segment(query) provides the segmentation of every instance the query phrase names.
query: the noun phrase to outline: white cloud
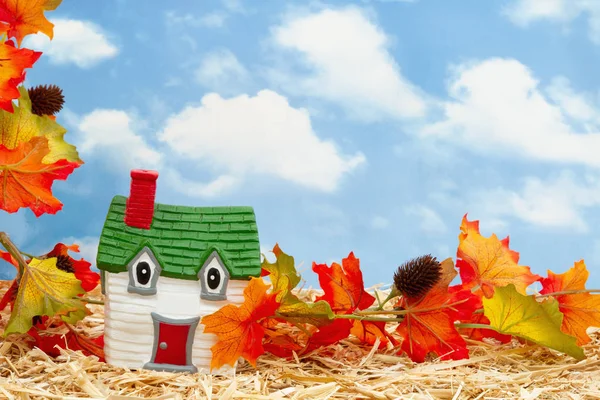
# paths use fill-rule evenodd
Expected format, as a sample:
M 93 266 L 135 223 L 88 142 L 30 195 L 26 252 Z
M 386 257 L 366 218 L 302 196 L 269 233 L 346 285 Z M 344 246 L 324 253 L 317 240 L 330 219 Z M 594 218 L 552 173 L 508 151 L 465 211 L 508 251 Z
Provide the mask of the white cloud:
M 169 11 L 165 13 L 165 21 L 168 27 L 177 27 L 186 26 L 197 27 L 220 28 L 224 25 L 227 18 L 227 14 L 223 12 L 217 11 L 212 12 L 199 16 L 194 15 L 190 13 L 183 14 L 183 15 L 174 11 Z
M 365 157 L 361 152 L 350 156 L 343 155 L 332 141 L 321 140 L 313 130 L 307 110 L 292 108 L 286 98 L 270 90 L 262 90 L 254 98 L 246 95 L 225 99 L 214 93 L 204 96 L 200 106 L 194 107 L 190 106 L 168 119 L 162 132 L 158 134 L 159 140 L 166 143 L 174 151 L 187 159 L 203 163 L 215 172 L 240 179 L 249 174 L 272 175 L 311 188 L 328 192 L 335 190 L 343 176 L 365 162 Z
M 597 110 L 585 108 L 590 103 L 576 103 L 577 95 L 569 100 L 565 98 L 565 79 L 556 81 L 548 88 L 550 95 L 546 95 L 529 69 L 518 61 L 510 59 L 490 59 L 477 63 L 465 64 L 456 68 L 448 89 L 452 99 L 442 106 L 445 116 L 442 121 L 430 124 L 422 130 L 422 134 L 458 144 L 470 150 L 496 155 L 504 153 L 523 158 L 600 167 L 600 158 L 597 151 L 600 147 L 600 130 L 594 116 Z M 580 127 L 581 123 L 586 123 L 585 129 Z
M 239 181 L 236 177 L 228 175 L 222 175 L 208 183 L 203 183 L 184 178 L 179 172 L 171 168 L 165 170 L 164 174 L 169 186 L 181 193 L 191 197 L 202 198 L 212 198 L 231 191 Z
M 417 217 L 419 221 L 419 226 L 420 230 L 426 233 L 435 234 L 441 234 L 447 232 L 448 228 L 442 219 L 437 212 L 430 208 L 422 205 L 414 205 L 406 208 L 406 213 Z
M 81 133 L 77 148 L 82 155 L 89 155 L 96 156 L 104 162 L 110 168 L 120 171 L 124 169 L 147 168 L 156 168 L 161 165 L 162 159 L 161 154 L 151 147 L 144 138 L 132 129 L 132 119 L 126 111 L 105 109 L 97 109 L 76 121 L 76 127 Z
M 288 51 L 301 55 L 302 62 L 312 70 L 308 75 L 289 73 L 273 68 L 270 76 L 286 89 L 298 94 L 318 97 L 341 105 L 353 117 L 371 121 L 390 117 L 395 118 L 422 117 L 426 111 L 426 102 L 419 90 L 403 77 L 399 67 L 389 52 L 390 40 L 377 24 L 367 17 L 358 7 L 348 7 L 343 9 L 326 9 L 316 13 L 305 15 L 297 15 L 287 18 L 282 25 L 272 29 L 272 40 L 287 60 L 289 56 Z
M 515 0 L 506 7 L 505 6 L 504 12 L 512 22 L 520 26 L 525 27 L 534 22 L 540 20 L 547 20 L 565 25 L 575 20 L 581 15 L 588 15 L 589 35 L 591 40 L 596 44 L 600 44 L 600 2 L 596 0 Z
M 524 179 L 521 189 L 516 191 L 503 188 L 497 188 L 485 191 L 479 191 L 470 196 L 475 204 L 479 204 L 479 210 L 482 214 L 493 218 L 514 217 L 532 225 L 549 228 L 571 229 L 576 232 L 587 232 L 589 228 L 585 221 L 584 212 L 586 208 L 596 207 L 600 205 L 600 179 L 590 175 L 578 180 L 572 172 L 564 171 L 557 176 L 543 180 L 536 177 L 528 177 Z
M 79 253 L 74 252 L 70 252 L 70 254 L 74 259 L 78 260 L 82 258 L 89 262 L 94 266 L 96 261 L 97 252 L 99 241 L 99 237 L 84 236 L 86 237 L 76 238 L 71 236 L 63 239 L 59 242 L 68 246 L 74 244 L 79 245 Z
M 372 229 L 379 230 L 386 229 L 390 224 L 389 220 L 381 216 L 375 216 L 371 219 L 370 224 Z
M 81 68 L 89 68 L 107 59 L 113 58 L 118 54 L 119 50 L 115 45 L 110 42 L 107 36 L 99 26 L 91 22 L 71 19 L 54 19 L 51 21 L 55 24 L 54 31 L 54 37 L 52 41 L 46 36 L 42 34 L 37 34 L 29 36 L 25 39 L 28 47 L 45 52 L 43 56 L 48 56 L 51 63 L 59 65 L 72 63 Z
M 586 94 L 578 93 L 572 88 L 568 79 L 564 77 L 555 77 L 546 91 L 551 100 L 557 104 L 566 115 L 582 123 L 592 131 L 600 124 L 600 110 L 592 95 Z
M 249 78 L 248 72 L 231 51 L 227 49 L 222 49 L 207 54 L 202 60 L 200 65 L 195 74 L 195 80 L 199 83 L 208 88 L 215 91 L 228 93 L 244 87 Z

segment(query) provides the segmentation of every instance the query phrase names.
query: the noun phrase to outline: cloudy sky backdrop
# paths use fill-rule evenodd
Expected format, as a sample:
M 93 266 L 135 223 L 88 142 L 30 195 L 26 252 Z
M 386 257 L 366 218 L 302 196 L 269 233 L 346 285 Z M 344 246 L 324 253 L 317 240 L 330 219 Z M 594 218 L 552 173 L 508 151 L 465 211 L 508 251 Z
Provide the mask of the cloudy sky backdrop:
M 53 42 L 42 36 L 26 39 L 25 45 L 45 52 L 27 77 L 26 85 L 56 84 L 63 88 L 67 105 L 57 118 L 69 131 L 65 139 L 76 145 L 86 163 L 66 181 L 54 184 L 55 195 L 64 202 L 64 211 L 37 219 L 27 210 L 12 215 L 0 214 L 0 230 L 7 231 L 25 252 L 46 252 L 58 241 L 80 243 L 84 256 L 93 261 L 99 235 L 110 200 L 116 194 L 127 194 L 131 168 L 159 169 L 158 202 L 187 205 L 254 205 L 264 249 L 278 242 L 283 250 L 295 256 L 309 284 L 317 283 L 310 272 L 310 263 L 338 261 L 352 250 L 360 258 L 367 284 L 391 281 L 394 268 L 411 257 L 431 253 L 441 259 L 455 255 L 462 215 L 481 220 L 482 234 L 511 235 L 511 247 L 521 253 L 521 262 L 542 275 L 548 268 L 561 273 L 583 258 L 591 271 L 590 286 L 600 285 L 600 3 L 584 0 L 464 0 L 287 2 L 226 0 L 176 1 L 107 0 L 92 2 L 65 0 L 56 12 L 48 14 L 56 26 Z M 12 276 L 12 266 L 1 264 L 0 275 Z

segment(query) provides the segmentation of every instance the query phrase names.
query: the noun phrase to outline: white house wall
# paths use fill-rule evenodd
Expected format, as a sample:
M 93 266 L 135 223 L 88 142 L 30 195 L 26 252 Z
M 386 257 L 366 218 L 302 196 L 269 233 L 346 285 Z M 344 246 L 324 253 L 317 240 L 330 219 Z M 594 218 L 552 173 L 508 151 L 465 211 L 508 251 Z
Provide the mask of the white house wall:
M 157 294 L 147 296 L 126 292 L 129 281 L 128 272 L 106 273 L 105 330 L 105 354 L 107 362 L 116 366 L 137 369 L 141 368 L 152 356 L 154 337 L 154 329 L 151 312 L 156 312 L 163 316 L 171 318 L 186 318 L 211 314 L 227 304 L 240 304 L 244 301 L 243 292 L 249 281 L 229 280 L 226 301 L 207 301 L 200 298 L 201 287 L 199 281 L 159 277 L 157 284 Z M 203 334 L 203 325 L 199 324 L 195 334 L 192 355 L 192 361 L 200 371 L 209 372 L 212 353 L 210 349 L 216 342 L 216 336 L 212 334 Z

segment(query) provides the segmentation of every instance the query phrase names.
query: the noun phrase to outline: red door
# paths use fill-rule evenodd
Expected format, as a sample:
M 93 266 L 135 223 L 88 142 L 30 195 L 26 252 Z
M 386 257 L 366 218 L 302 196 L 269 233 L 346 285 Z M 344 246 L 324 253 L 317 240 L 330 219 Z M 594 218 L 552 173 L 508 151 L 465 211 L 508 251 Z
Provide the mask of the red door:
M 168 318 L 153 312 L 151 314 L 154 325 L 154 342 L 152 360 L 144 366 L 144 368 L 156 370 L 179 371 L 187 370 L 192 372 L 196 370 L 192 363 L 192 350 L 195 331 L 199 321 L 199 317 L 180 319 L 176 319 Z
M 159 327 L 158 344 L 154 361 L 156 363 L 164 364 L 183 365 L 187 365 L 187 340 L 191 326 L 189 325 L 178 325 L 161 322 L 159 322 Z

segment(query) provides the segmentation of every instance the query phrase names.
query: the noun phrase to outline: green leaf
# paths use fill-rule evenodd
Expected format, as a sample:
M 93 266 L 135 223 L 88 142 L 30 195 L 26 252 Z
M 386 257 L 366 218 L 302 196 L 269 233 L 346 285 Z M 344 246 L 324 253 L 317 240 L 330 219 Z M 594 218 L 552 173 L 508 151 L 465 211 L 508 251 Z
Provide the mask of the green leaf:
M 329 304 L 324 301 L 318 301 L 314 303 L 307 303 L 301 300 L 295 295 L 291 291 L 297 286 L 301 279 L 295 268 L 294 258 L 286 254 L 276 245 L 272 251 L 276 256 L 276 262 L 270 263 L 265 257 L 262 264 L 262 269 L 268 272 L 273 288 L 273 293 L 277 293 L 277 301 L 281 303 L 277 311 L 278 315 L 293 323 L 306 323 L 318 326 L 327 325 L 334 319 L 334 314 Z
M 290 293 L 284 299 L 284 303 L 281 304 L 277 311 L 277 314 L 283 316 L 288 321 L 296 323 L 308 323 L 318 327 L 329 324 L 334 317 L 334 314 L 329 304 L 325 301 L 321 300 L 314 303 L 307 303 L 300 300 L 294 295 Z
M 559 310 L 559 303 L 554 299 L 549 299 L 539 303 L 534 297 L 523 295 L 517 292 L 514 284 L 503 287 L 497 287 L 491 299 L 483 298 L 484 315 L 490 320 L 490 325 L 499 332 L 517 336 L 547 347 L 560 351 L 580 360 L 585 358 L 583 350 L 576 345 L 576 338 L 562 332 L 561 327 L 563 315 Z
M 261 265 L 262 269 L 269 272 L 269 277 L 271 281 L 273 293 L 277 293 L 277 301 L 279 302 L 297 286 L 301 279 L 300 275 L 297 273 L 293 257 L 286 254 L 280 249 L 278 245 L 275 245 L 273 252 L 276 256 L 276 261 L 271 264 L 263 254 L 264 259 Z

